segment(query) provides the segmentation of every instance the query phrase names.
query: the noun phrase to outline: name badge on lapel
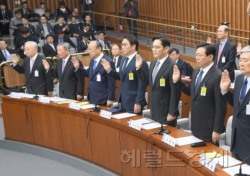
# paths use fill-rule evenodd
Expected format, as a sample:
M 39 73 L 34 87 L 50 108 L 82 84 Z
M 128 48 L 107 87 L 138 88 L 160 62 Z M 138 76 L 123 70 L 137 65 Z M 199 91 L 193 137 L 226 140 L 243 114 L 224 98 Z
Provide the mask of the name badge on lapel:
M 202 96 L 206 96 L 207 88 L 206 89 L 205 85 L 201 87 L 201 90 L 200 95 Z
M 160 80 L 160 87 L 165 87 L 165 79 L 162 77 Z
M 39 77 L 39 73 L 37 69 L 34 71 L 34 76 L 37 77 Z
M 250 101 L 246 106 L 246 115 L 250 115 Z
M 225 56 L 223 56 L 221 62 L 224 63 L 226 62 L 226 60 Z
M 129 74 L 129 80 L 134 80 L 134 74 L 135 73 L 131 72 Z
M 97 82 L 101 82 L 101 76 L 98 72 L 97 77 Z

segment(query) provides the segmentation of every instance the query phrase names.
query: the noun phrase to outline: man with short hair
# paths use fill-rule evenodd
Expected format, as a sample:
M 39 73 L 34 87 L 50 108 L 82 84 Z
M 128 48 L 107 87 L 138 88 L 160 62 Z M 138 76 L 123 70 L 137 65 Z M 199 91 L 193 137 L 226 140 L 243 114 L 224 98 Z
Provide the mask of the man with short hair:
M 178 66 L 180 71 L 181 71 L 181 75 L 190 76 L 192 76 L 187 74 L 187 69 L 185 61 L 183 61 L 183 60 L 179 58 L 179 50 L 177 48 L 173 48 L 169 50 L 169 55 L 172 60 L 176 62 L 177 66 Z
M 27 92 L 31 94 L 37 94 L 48 95 L 52 96 L 53 88 L 53 73 L 51 69 L 47 67 L 48 62 L 42 56 L 38 55 L 38 46 L 36 42 L 32 41 L 27 41 L 24 46 L 24 50 L 27 56 L 24 60 L 24 64 L 22 66 L 18 65 L 19 58 L 15 55 L 13 55 L 13 68 L 20 73 L 24 73 L 25 75 Z
M 48 23 L 47 18 L 45 15 L 41 15 L 43 16 L 40 16 L 40 21 L 36 28 L 36 33 L 40 39 L 45 39 L 48 34 L 53 35 L 55 35 L 53 28 L 51 25 L 51 24 Z
M 46 57 L 52 57 L 52 58 L 56 56 L 57 56 L 57 44 L 54 40 L 54 36 L 50 34 L 46 36 L 46 41 L 47 41 L 45 45 L 42 48 L 43 53 L 45 56 Z
M 0 54 L 0 63 L 2 63 L 4 61 L 11 61 L 11 54 L 14 54 L 14 50 L 9 48 L 8 49 L 8 44 L 6 40 L 2 39 L 0 39 L 0 51 L 1 49 Z
M 111 47 L 111 53 L 113 57 L 113 61 L 115 65 L 115 68 L 120 68 L 120 64 L 122 59 L 122 56 L 120 54 L 120 48 L 118 44 L 113 44 Z

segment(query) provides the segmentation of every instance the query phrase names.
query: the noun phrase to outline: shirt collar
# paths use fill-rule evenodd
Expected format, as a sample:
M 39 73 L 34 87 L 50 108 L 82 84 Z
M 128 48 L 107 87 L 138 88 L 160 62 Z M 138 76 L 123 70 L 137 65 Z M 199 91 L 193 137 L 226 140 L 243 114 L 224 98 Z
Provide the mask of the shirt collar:
M 102 53 L 101 55 L 94 59 L 96 61 L 96 65 L 98 65 L 98 64 L 103 57 L 105 55 Z
M 36 53 L 35 56 L 31 57 L 32 58 L 29 58 L 35 62 L 36 57 L 37 59 L 38 53 Z
M 203 75 L 207 75 L 206 74 L 214 64 L 214 62 L 213 62 L 205 68 L 203 69 L 202 68 L 199 70 L 203 70 L 203 74 Z
M 69 60 L 70 54 L 64 59 L 65 62 L 65 66 L 68 60 Z

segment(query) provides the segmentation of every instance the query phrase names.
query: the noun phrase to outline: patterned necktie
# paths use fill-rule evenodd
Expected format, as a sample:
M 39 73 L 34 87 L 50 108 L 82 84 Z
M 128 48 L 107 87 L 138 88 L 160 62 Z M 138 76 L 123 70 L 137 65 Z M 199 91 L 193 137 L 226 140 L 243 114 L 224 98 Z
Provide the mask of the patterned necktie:
M 155 83 L 155 79 L 157 74 L 159 70 L 159 67 L 160 63 L 158 60 L 157 63 L 156 63 L 152 73 L 152 83 L 154 84 Z
M 242 103 L 244 99 L 246 94 L 247 86 L 248 83 L 247 78 L 246 78 L 243 83 L 242 87 L 239 101 L 240 101 L 240 105 Z
M 200 86 L 202 80 L 203 70 L 200 70 L 199 73 L 195 86 L 195 94 L 197 94 L 199 86 Z
M 126 57 L 124 62 L 122 70 L 124 71 L 126 69 L 128 61 L 128 59 L 130 58 Z

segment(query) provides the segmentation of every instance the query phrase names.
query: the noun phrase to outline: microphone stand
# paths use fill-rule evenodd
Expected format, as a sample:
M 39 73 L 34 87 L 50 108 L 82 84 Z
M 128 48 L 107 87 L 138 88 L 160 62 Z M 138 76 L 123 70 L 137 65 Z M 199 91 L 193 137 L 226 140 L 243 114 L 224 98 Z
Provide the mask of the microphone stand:
M 92 112 L 100 112 L 101 109 L 98 107 L 97 107 L 96 103 L 95 106 L 92 110 Z
M 234 175 L 236 176 L 250 176 L 249 174 L 242 174 L 242 165 L 249 159 L 250 155 L 248 155 L 242 162 L 239 169 L 239 173 L 237 174 Z

